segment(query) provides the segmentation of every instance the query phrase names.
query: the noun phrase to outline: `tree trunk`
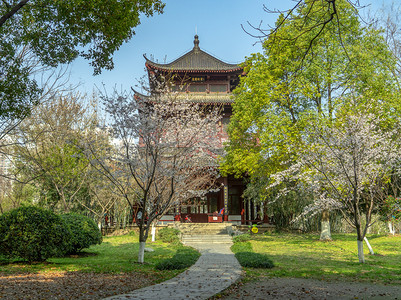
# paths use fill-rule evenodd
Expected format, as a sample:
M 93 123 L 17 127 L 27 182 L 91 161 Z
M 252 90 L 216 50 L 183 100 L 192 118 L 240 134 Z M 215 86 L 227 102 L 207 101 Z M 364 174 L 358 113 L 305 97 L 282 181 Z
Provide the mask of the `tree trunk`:
M 325 241 L 332 240 L 331 236 L 330 225 L 329 211 L 327 210 L 323 210 L 322 214 L 321 227 L 321 231 L 320 240 Z
M 371 255 L 374 255 L 374 252 L 367 238 L 365 237 L 364 236 L 364 240 L 369 250 Z
M 357 240 L 358 250 L 358 255 L 359 261 L 360 263 L 364 263 L 365 262 L 363 250 L 363 240 Z
M 139 226 L 139 241 L 140 247 L 139 245 L 138 259 L 138 263 L 144 263 L 144 254 L 145 246 L 148 236 L 150 224 L 145 224 L 145 220 L 144 219 L 145 215 L 143 213 Z
M 146 242 L 141 242 L 138 244 L 140 244 L 139 248 L 138 257 L 138 263 L 144 263 L 144 254 L 145 246 Z
M 390 219 L 388 222 L 388 226 L 390 234 L 394 235 L 395 233 L 393 225 L 393 223 Z
M 151 232 L 152 238 L 152 242 L 155 242 L 156 229 L 155 222 L 152 222 Z

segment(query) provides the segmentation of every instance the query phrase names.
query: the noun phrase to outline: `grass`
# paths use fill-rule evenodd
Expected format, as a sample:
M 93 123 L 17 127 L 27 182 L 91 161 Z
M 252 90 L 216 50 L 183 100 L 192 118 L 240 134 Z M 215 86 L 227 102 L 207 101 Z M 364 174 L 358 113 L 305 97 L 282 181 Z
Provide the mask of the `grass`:
M 194 264 L 198 259 L 200 257 L 200 253 L 197 251 L 191 248 L 185 247 L 181 247 L 181 249 L 178 249 L 175 255 L 171 258 L 166 259 L 156 264 L 156 269 L 161 270 L 178 270 L 187 268 Z
M 139 246 L 138 235 L 129 235 L 110 237 L 104 237 L 102 244 L 93 246 L 76 256 L 71 256 L 59 258 L 50 258 L 47 262 L 30 264 L 19 261 L 10 262 L 0 258 L 0 272 L 8 274 L 26 272 L 42 273 L 43 272 L 78 272 L 111 273 L 121 273 L 138 272 L 154 276 L 162 281 L 176 276 L 181 271 L 173 270 L 160 271 L 155 269 L 155 266 L 162 261 L 174 257 L 178 251 L 182 252 L 182 248 L 187 249 L 187 253 L 197 252 L 191 248 L 185 247 L 180 244 L 170 244 L 157 241 L 152 243 L 148 242 L 146 246 L 156 250 L 153 252 L 145 252 L 145 264 L 136 263 Z
M 261 277 L 285 277 L 312 278 L 316 279 L 367 282 L 386 284 L 401 284 L 401 236 L 368 236 L 369 241 L 376 255 L 370 255 L 366 246 L 364 244 L 365 264 L 360 264 L 358 260 L 356 236 L 351 234 L 332 234 L 333 242 L 323 242 L 319 240 L 319 235 L 309 234 L 296 234 L 278 233 L 267 235 L 254 235 L 248 243 L 247 248 L 251 247 L 253 252 L 267 255 L 273 262 L 275 267 L 271 269 L 261 269 L 245 268 L 247 274 L 246 281 Z M 231 248 L 235 252 L 242 248 L 239 244 Z

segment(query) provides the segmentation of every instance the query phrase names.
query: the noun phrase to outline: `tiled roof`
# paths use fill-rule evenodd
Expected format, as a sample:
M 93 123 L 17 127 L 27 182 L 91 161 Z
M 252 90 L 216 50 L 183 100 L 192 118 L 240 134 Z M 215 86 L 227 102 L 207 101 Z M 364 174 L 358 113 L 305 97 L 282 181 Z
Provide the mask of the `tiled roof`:
M 147 67 L 161 70 L 170 71 L 202 72 L 206 71 L 213 72 L 228 72 L 239 71 L 244 68 L 237 64 L 230 64 L 222 61 L 205 52 L 199 48 L 199 40 L 197 35 L 195 35 L 194 45 L 193 49 L 177 59 L 170 63 L 164 64 L 157 63 L 150 60 L 145 56 L 146 62 Z

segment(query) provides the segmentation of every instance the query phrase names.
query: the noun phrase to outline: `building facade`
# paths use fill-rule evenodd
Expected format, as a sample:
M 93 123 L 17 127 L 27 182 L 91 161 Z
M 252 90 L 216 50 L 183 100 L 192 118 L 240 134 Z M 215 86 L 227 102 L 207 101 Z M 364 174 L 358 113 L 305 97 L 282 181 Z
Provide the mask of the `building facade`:
M 228 139 L 227 128 L 232 112 L 233 97 L 232 92 L 239 83 L 240 79 L 244 72 L 243 67 L 237 64 L 229 64 L 218 59 L 199 48 L 199 36 L 195 35 L 193 49 L 170 63 L 157 63 L 145 57 L 145 65 L 150 77 L 169 79 L 171 83 L 171 90 L 178 92 L 179 97 L 207 106 L 220 106 L 222 119 L 218 125 L 220 131 L 218 137 L 222 155 L 224 144 Z M 204 198 L 176 208 L 169 214 L 164 216 L 161 220 L 166 222 L 174 220 L 184 221 L 189 219 L 193 222 L 201 222 L 199 223 L 227 221 L 237 224 L 244 223 L 245 218 L 250 219 L 253 214 L 251 207 L 246 206 L 242 197 L 244 189 L 244 179 L 232 176 L 217 178 L 218 191 L 208 193 Z

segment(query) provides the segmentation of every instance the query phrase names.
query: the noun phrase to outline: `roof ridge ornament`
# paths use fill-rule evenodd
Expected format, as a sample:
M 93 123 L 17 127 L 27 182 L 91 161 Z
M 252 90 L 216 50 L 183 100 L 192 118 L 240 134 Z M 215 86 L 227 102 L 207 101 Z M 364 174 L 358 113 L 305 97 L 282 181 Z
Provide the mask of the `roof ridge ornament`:
M 199 45 L 199 41 L 198 37 L 199 38 L 197 34 L 194 36 L 194 46 L 193 50 L 196 52 L 200 50 Z

